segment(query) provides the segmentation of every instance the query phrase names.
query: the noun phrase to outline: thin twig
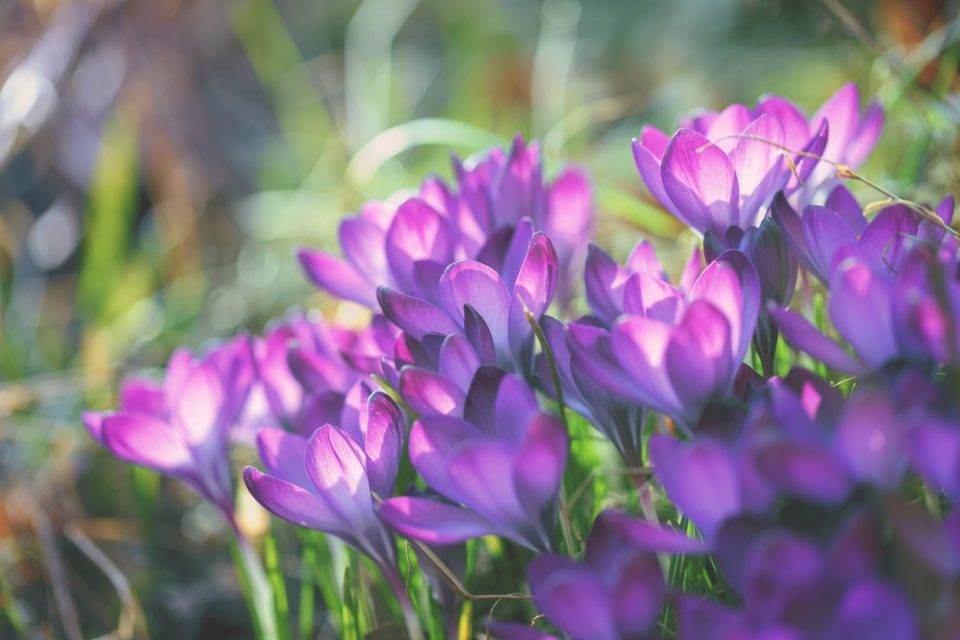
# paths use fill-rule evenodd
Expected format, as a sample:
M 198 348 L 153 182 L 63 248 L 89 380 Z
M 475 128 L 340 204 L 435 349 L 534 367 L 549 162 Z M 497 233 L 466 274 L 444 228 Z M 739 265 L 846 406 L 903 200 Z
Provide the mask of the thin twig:
M 24 504 L 28 505 L 30 515 L 42 547 L 49 579 L 53 593 L 54 600 L 65 636 L 70 640 L 82 640 L 82 633 L 76 608 L 67 581 L 66 572 L 51 523 L 41 508 L 30 501 L 25 499 Z

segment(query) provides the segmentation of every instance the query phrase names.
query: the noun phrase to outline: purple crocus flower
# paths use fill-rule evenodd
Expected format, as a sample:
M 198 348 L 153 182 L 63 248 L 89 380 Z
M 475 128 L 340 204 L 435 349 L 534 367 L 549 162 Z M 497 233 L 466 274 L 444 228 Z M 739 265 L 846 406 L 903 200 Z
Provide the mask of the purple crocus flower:
M 84 425 L 98 442 L 120 459 L 150 468 L 177 479 L 196 493 L 219 508 L 233 525 L 233 495 L 228 450 L 233 428 L 238 420 L 254 375 L 249 337 L 241 336 L 216 348 L 200 359 L 195 359 L 187 350 L 179 350 L 171 356 L 162 382 L 134 378 L 124 381 L 120 391 L 120 406 L 117 412 L 89 412 L 84 415 Z
M 287 426 L 307 436 L 320 425 L 327 423 L 340 424 L 339 415 L 343 409 L 347 394 L 356 383 L 372 374 L 383 375 L 383 356 L 392 349 L 397 329 L 378 314 L 366 328 L 358 330 L 345 327 L 314 317 L 293 317 L 269 329 L 263 338 L 255 338 L 253 347 L 258 374 L 244 417 L 252 441 L 257 429 L 266 426 Z
M 567 168 L 551 183 L 545 185 L 538 146 L 516 138 L 508 154 L 496 148 L 470 163 L 453 160 L 457 183 L 453 188 L 433 176 L 424 181 L 416 197 L 406 199 L 398 206 L 377 202 L 365 204 L 358 215 L 340 223 L 339 239 L 344 258 L 303 248 L 298 255 L 309 277 L 320 287 L 342 298 L 373 307 L 377 304 L 377 287 L 384 286 L 406 295 L 438 304 L 437 280 L 449 264 L 462 259 L 480 261 L 498 270 L 516 228 L 523 223 L 550 234 L 555 243 L 564 283 L 579 268 L 592 225 L 592 188 L 589 177 L 580 169 Z M 565 304 L 570 293 L 563 284 L 560 290 Z
M 391 498 L 382 505 L 381 515 L 390 526 L 403 535 L 432 544 L 450 544 L 485 535 L 500 535 L 535 550 L 544 551 L 550 548 L 558 494 L 568 451 L 567 433 L 557 418 L 541 411 L 533 392 L 521 379 L 491 367 L 483 367 L 478 372 L 466 400 L 464 418 L 436 415 L 422 416 L 412 427 L 409 440 L 410 460 L 427 484 L 450 502 L 410 496 Z
M 557 555 L 544 555 L 531 562 L 528 573 L 531 591 L 538 606 L 550 622 L 575 640 L 616 640 L 645 637 L 654 629 L 661 608 L 667 598 L 667 590 L 656 552 L 697 554 L 705 552 L 703 544 L 674 530 L 635 520 L 614 511 L 605 511 L 598 516 L 587 542 L 584 562 Z
M 903 273 L 898 277 L 857 248 L 852 248 L 837 259 L 830 281 L 829 315 L 839 335 L 851 345 L 857 357 L 852 357 L 838 344 L 821 333 L 799 313 L 786 309 L 775 309 L 771 312 L 784 337 L 791 345 L 839 371 L 858 374 L 877 369 L 896 360 L 932 361 L 952 359 L 960 336 L 956 323 L 951 321 L 960 309 L 960 285 L 956 277 L 956 257 L 942 254 L 932 255 L 929 247 L 918 245 L 899 263 Z
M 803 638 L 912 640 L 919 637 L 917 621 L 905 593 L 882 572 L 880 527 L 858 512 L 848 520 L 825 549 L 805 537 L 777 529 L 765 530 L 751 539 L 731 540 L 728 549 L 738 556 L 733 581 L 744 602 L 739 609 L 728 608 L 714 601 L 691 596 L 681 596 L 678 617 L 681 637 L 715 640 L 734 638 L 756 640 L 774 638 Z
M 728 227 L 735 226 L 744 229 L 754 225 L 776 192 L 783 188 L 794 192 L 804 181 L 817 185 L 832 173 L 831 167 L 806 156 L 793 158 L 798 174 L 792 177 L 790 167 L 783 159 L 784 151 L 775 145 L 816 155 L 856 168 L 874 145 L 882 127 L 882 112 L 877 105 L 871 106 L 861 122 L 859 112 L 859 95 L 855 85 L 845 85 L 809 121 L 795 105 L 777 96 L 763 97 L 753 110 L 739 104 L 732 105 L 720 113 L 707 112 L 681 123 L 681 128 L 671 137 L 650 126 L 645 127 L 633 145 L 635 161 L 648 190 L 666 209 L 682 221 L 701 232 L 711 231 L 722 239 Z
M 879 267 L 886 267 L 898 274 L 905 257 L 913 247 L 920 242 L 939 244 L 952 236 L 945 236 L 945 232 L 904 205 L 894 205 L 880 210 L 874 219 L 868 223 L 859 204 L 846 188 L 840 185 L 829 194 L 824 206 L 810 205 L 804 207 L 800 216 L 781 194 L 772 205 L 772 216 L 795 254 L 806 269 L 824 283 L 829 285 L 835 265 L 854 248 L 872 260 Z M 954 197 L 948 196 L 937 206 L 936 213 L 948 226 L 953 221 Z
M 262 429 L 257 436 L 258 451 L 267 473 L 246 466 L 243 476 L 251 495 L 272 514 L 296 524 L 335 535 L 375 560 L 389 577 L 396 572 L 392 537 L 377 515 L 373 493 L 385 498 L 392 494 L 400 459 L 404 425 L 403 415 L 387 394 L 376 392 L 370 396 L 358 423 L 347 428 L 323 425 L 308 438 L 278 429 Z
M 532 367 L 534 334 L 525 314 L 529 311 L 537 320 L 548 308 L 557 285 L 558 267 L 557 255 L 548 237 L 540 231 L 524 236 L 521 226 L 514 237 L 524 239 L 508 252 L 508 258 L 502 271 L 498 272 L 482 262 L 465 260 L 450 264 L 439 277 L 437 304 L 384 287 L 379 288 L 378 297 L 385 316 L 417 342 L 438 341 L 451 334 L 465 335 L 483 362 L 493 361 L 505 368 L 527 373 Z
M 729 395 L 754 331 L 760 303 L 759 283 L 755 269 L 744 254 L 728 250 L 702 272 L 687 296 L 664 281 L 639 272 L 632 275 L 623 290 L 624 313 L 609 332 L 585 323 L 572 324 L 569 329 L 569 343 L 573 366 L 580 368 L 610 393 L 669 415 L 688 428 L 694 427 L 709 402 Z

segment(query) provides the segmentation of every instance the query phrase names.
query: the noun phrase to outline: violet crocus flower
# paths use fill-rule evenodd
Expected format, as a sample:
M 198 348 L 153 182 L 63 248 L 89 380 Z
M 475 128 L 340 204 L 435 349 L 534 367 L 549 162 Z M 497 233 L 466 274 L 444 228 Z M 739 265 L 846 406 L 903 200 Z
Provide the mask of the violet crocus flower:
M 872 221 L 868 222 L 859 204 L 846 188 L 840 185 L 829 194 L 824 206 L 807 205 L 799 215 L 781 195 L 776 198 L 771 209 L 773 217 L 793 251 L 805 268 L 825 284 L 829 284 L 837 262 L 854 248 L 869 258 L 879 267 L 886 267 L 896 274 L 900 271 L 902 262 L 911 249 L 921 242 L 938 245 L 952 237 L 928 220 L 921 219 L 919 215 L 905 205 L 894 205 L 880 210 Z M 948 226 L 953 219 L 954 199 L 949 195 L 937 207 L 935 212 Z
M 819 331 L 799 313 L 788 309 L 775 309 L 770 312 L 788 343 L 836 370 L 859 375 L 898 360 L 925 362 L 953 359 L 960 336 L 960 328 L 952 320 L 960 309 L 960 285 L 956 277 L 956 257 L 942 254 L 932 255 L 929 248 L 920 243 L 899 263 L 903 273 L 898 277 L 857 248 L 844 251 L 834 268 L 830 282 L 829 315 L 839 335 L 852 346 L 856 359 L 848 354 L 842 347 Z
M 699 554 L 705 551 L 703 543 L 686 537 L 678 531 L 636 520 L 614 511 L 604 511 L 597 518 L 587 542 L 584 562 L 557 555 L 544 555 L 533 561 L 528 570 L 531 591 L 538 606 L 550 622 L 575 640 L 619 640 L 644 637 L 654 628 L 661 608 L 668 594 L 656 552 Z
M 357 216 L 342 221 L 338 236 L 343 258 L 305 248 L 299 252 L 300 261 L 314 283 L 338 297 L 373 307 L 377 306 L 377 287 L 384 286 L 403 294 L 438 303 L 437 280 L 448 265 L 456 260 L 475 260 L 499 270 L 515 229 L 524 222 L 553 237 L 564 282 L 571 279 L 580 266 L 592 225 L 593 195 L 589 177 L 579 168 L 567 168 L 551 183 L 545 184 L 538 146 L 517 138 L 507 154 L 497 148 L 468 163 L 453 160 L 457 184 L 452 188 L 433 176 L 424 181 L 416 197 L 405 199 L 399 206 L 378 202 L 366 203 Z M 564 304 L 569 299 L 569 292 L 565 284 L 560 285 Z
M 541 411 L 532 390 L 519 378 L 492 367 L 483 367 L 478 372 L 466 400 L 464 418 L 440 415 L 423 416 L 413 424 L 409 439 L 410 461 L 430 487 L 451 502 L 409 496 L 392 498 L 383 504 L 380 514 L 390 526 L 403 535 L 431 544 L 450 544 L 485 535 L 500 535 L 535 550 L 544 551 L 551 548 L 551 534 L 556 514 L 557 497 L 568 451 L 567 433 L 557 418 Z
M 268 426 L 286 426 L 308 437 L 313 430 L 326 423 L 340 424 L 340 416 L 348 393 L 357 382 L 368 378 L 370 374 L 383 375 L 383 357 L 391 351 L 397 330 L 382 316 L 376 315 L 368 326 L 359 330 L 345 327 L 314 317 L 293 317 L 270 328 L 262 338 L 254 338 L 253 348 L 258 374 L 243 418 L 251 444 L 258 428 Z
M 764 531 L 750 540 L 732 541 L 728 550 L 739 549 L 734 586 L 744 600 L 740 608 L 729 608 L 714 601 L 693 596 L 681 596 L 678 615 L 681 637 L 721 640 L 735 637 L 753 640 L 776 638 L 800 638 L 913 640 L 920 637 L 917 621 L 905 593 L 883 573 L 882 541 L 878 537 L 881 528 L 876 524 L 864 523 L 862 514 L 854 514 L 825 549 L 806 537 L 775 529 Z
M 695 427 L 708 402 L 729 396 L 755 328 L 760 302 L 759 282 L 754 268 L 743 253 L 728 250 L 702 272 L 686 296 L 666 282 L 639 272 L 632 275 L 623 290 L 624 313 L 609 331 L 584 323 L 576 323 L 569 326 L 569 344 L 573 364 L 611 394 L 672 416 L 688 429 Z
M 635 161 L 651 195 L 680 220 L 701 232 L 711 231 L 722 239 L 729 226 L 747 228 L 756 224 L 775 193 L 783 188 L 793 192 L 806 182 L 817 186 L 832 173 L 831 166 L 806 155 L 798 155 L 792 160 L 798 174 L 793 177 L 782 147 L 815 155 L 856 168 L 872 148 L 882 128 L 882 110 L 873 104 L 861 121 L 859 110 L 859 95 L 855 85 L 846 85 L 830 98 L 809 121 L 795 105 L 777 96 L 763 97 L 752 110 L 738 103 L 719 113 L 708 112 L 681 123 L 681 128 L 671 137 L 650 126 L 645 127 L 633 145 Z
M 124 381 L 120 391 L 120 406 L 117 412 L 89 412 L 84 415 L 84 423 L 91 435 L 103 446 L 120 459 L 153 469 L 176 479 L 220 509 L 233 525 L 233 495 L 228 451 L 232 429 L 238 420 L 254 375 L 249 337 L 241 336 L 212 350 L 201 359 L 195 359 L 187 350 L 179 350 L 171 356 L 162 382 L 134 378 Z
M 386 498 L 392 494 L 400 460 L 404 426 L 403 414 L 384 392 L 374 392 L 369 398 L 357 424 L 345 428 L 329 425 L 321 426 L 308 438 L 279 429 L 262 429 L 257 436 L 257 446 L 267 473 L 246 466 L 243 476 L 251 495 L 272 514 L 299 525 L 332 534 L 369 556 L 391 577 L 396 573 L 394 548 L 391 535 L 377 515 L 373 494 Z
M 483 362 L 494 362 L 505 368 L 526 373 L 532 369 L 534 333 L 526 316 L 528 312 L 538 320 L 549 306 L 557 286 L 558 266 L 557 255 L 548 237 L 541 232 L 524 235 L 522 225 L 514 236 L 521 239 L 509 252 L 504 268 L 500 273 L 481 262 L 470 260 L 455 262 L 445 269 L 439 279 L 437 304 L 384 287 L 378 289 L 378 297 L 385 316 L 417 342 L 438 341 L 451 334 L 465 335 Z

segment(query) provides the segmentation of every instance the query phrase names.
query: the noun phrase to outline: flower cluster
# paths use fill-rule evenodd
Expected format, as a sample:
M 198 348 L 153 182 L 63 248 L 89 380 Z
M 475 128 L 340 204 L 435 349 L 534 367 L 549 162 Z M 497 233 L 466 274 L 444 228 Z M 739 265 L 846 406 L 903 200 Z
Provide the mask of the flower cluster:
M 445 585 L 462 595 L 466 569 L 464 541 L 495 536 L 530 560 L 525 582 L 504 584 L 501 594 L 526 590 L 545 621 L 512 620 L 488 623 L 488 633 L 504 640 L 561 637 L 621 640 L 676 634 L 685 638 L 948 638 L 960 632 L 960 402 L 960 244 L 952 228 L 954 202 L 949 196 L 934 209 L 905 201 L 863 208 L 842 183 L 871 151 L 883 125 L 883 112 L 873 104 L 861 115 L 857 89 L 848 84 L 808 119 L 793 103 L 775 96 L 686 119 L 672 137 L 646 126 L 633 146 L 637 168 L 651 195 L 703 240 L 673 281 L 648 241 L 641 241 L 622 264 L 589 241 L 593 220 L 591 182 L 581 169 L 568 169 L 546 183 L 537 147 L 521 140 L 454 167 L 454 185 L 429 177 L 416 192 L 369 204 L 339 226 L 341 257 L 304 248 L 298 255 L 309 277 L 329 294 L 371 307 L 370 325 L 358 330 L 296 316 L 255 337 L 239 337 L 196 359 L 180 351 L 170 361 L 163 384 L 130 380 L 122 387 L 119 412 L 86 416 L 90 433 L 116 456 L 176 477 L 232 519 L 230 441 L 255 442 L 264 471 L 248 466 L 242 473 L 247 489 L 268 511 L 285 520 L 335 536 L 375 562 L 402 603 L 410 635 L 417 637 L 430 608 L 411 606 L 399 562 L 398 539 L 408 540 L 445 610 L 454 605 Z M 597 461 L 630 479 L 628 495 L 599 496 L 585 512 L 567 491 L 604 474 Z M 594 426 L 613 447 L 594 447 L 573 422 Z

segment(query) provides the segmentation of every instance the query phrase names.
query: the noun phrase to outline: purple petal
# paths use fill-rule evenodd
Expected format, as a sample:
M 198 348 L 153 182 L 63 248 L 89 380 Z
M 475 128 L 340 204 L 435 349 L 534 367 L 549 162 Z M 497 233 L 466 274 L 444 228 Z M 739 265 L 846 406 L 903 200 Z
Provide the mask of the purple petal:
M 364 443 L 364 450 L 366 458 L 366 469 L 371 490 L 383 498 L 390 496 L 393 492 L 399 467 L 404 427 L 404 416 L 397 406 L 384 392 L 378 391 L 371 395 L 368 401 L 366 429 Z
M 710 123 L 705 136 L 712 141 L 716 141 L 717 146 L 725 153 L 730 153 L 738 143 L 738 139 L 734 137 L 744 131 L 749 125 L 753 119 L 749 110 L 744 105 L 735 103 L 730 105 L 717 115 Z
M 530 242 L 536 230 L 530 218 L 525 216 L 518 222 L 511 235 L 510 242 L 503 259 L 501 269 L 499 264 L 489 265 L 500 273 L 508 289 L 512 290 L 527 254 Z
M 706 439 L 697 440 L 690 443 L 682 443 L 672 437 L 657 435 L 651 438 L 649 446 L 650 456 L 660 483 L 669 497 L 703 532 L 705 537 L 709 539 L 726 519 L 740 512 L 741 506 L 736 468 L 730 453 L 719 443 Z
M 386 235 L 386 258 L 399 287 L 405 292 L 412 293 L 420 291 L 414 275 L 415 264 L 421 261 L 437 262 L 448 264 L 453 257 L 453 247 L 452 234 L 448 221 L 437 211 L 420 199 L 410 198 L 399 207 Z
M 348 532 L 348 528 L 339 515 L 335 512 L 322 500 L 309 491 L 287 481 L 264 474 L 252 467 L 244 468 L 243 477 L 250 494 L 266 509 L 278 517 L 301 526 L 326 532 L 342 537 L 353 543 L 353 539 Z
M 167 413 L 163 387 L 155 382 L 136 378 L 129 378 L 123 381 L 119 391 L 119 410 L 123 412 L 148 414 L 161 419 L 165 418 Z
M 497 272 L 482 263 L 466 260 L 449 265 L 443 274 L 439 282 L 440 301 L 452 318 L 464 318 L 464 306 L 468 304 L 478 312 L 489 328 L 496 345 L 505 349 L 507 344 L 507 323 L 510 306 L 510 294 L 505 284 Z
M 641 273 L 661 280 L 666 281 L 667 277 L 656 255 L 655 249 L 648 241 L 644 240 L 636 244 L 626 260 L 625 266 L 628 272 L 635 273 Z
M 675 417 L 689 423 L 699 418 L 700 412 L 710 399 L 727 394 L 731 386 L 739 362 L 734 362 L 731 350 L 731 327 L 724 314 L 712 304 L 704 300 L 695 300 L 688 308 L 680 325 L 673 333 L 665 354 L 667 372 L 682 409 L 682 414 Z
M 402 535 L 430 544 L 444 545 L 458 543 L 470 539 L 499 533 L 491 523 L 475 512 L 452 505 L 429 499 L 413 497 L 395 497 L 385 501 L 380 507 L 379 515 L 390 527 Z
M 849 400 L 837 430 L 835 445 L 838 454 L 853 477 L 888 491 L 892 491 L 899 486 L 905 469 L 904 442 L 903 428 L 893 406 L 885 396 L 869 392 L 855 395 Z
M 568 444 L 566 431 L 556 418 L 547 414 L 542 414 L 530 422 L 526 439 L 516 459 L 514 481 L 517 495 L 526 510 L 532 514 L 542 513 L 544 509 L 554 504 L 564 472 L 568 449 Z
M 944 489 L 951 497 L 956 498 L 960 493 L 960 430 L 956 426 L 937 421 L 931 420 L 912 429 L 908 437 L 908 449 L 913 465 L 926 480 L 936 488 Z
M 454 501 L 462 501 L 451 479 L 449 469 L 451 461 L 461 449 L 485 438 L 484 434 L 473 425 L 461 419 L 444 416 L 426 416 L 415 422 L 410 432 L 408 448 L 412 465 L 432 488 Z
M 872 102 L 868 107 L 853 138 L 845 150 L 845 161 L 850 167 L 855 169 L 861 165 L 873 149 L 883 130 L 884 124 L 884 111 L 878 102 Z
M 808 321 L 801 315 L 791 310 L 785 309 L 772 309 L 770 313 L 779 328 L 784 339 L 795 348 L 806 353 L 815 359 L 838 371 L 857 374 L 862 373 L 863 367 L 850 356 L 844 349 L 821 333 Z
M 523 216 L 528 216 L 534 219 L 540 219 L 545 203 L 545 198 L 539 149 L 535 144 L 526 145 L 521 137 L 517 135 L 506 162 L 492 187 L 495 205 L 494 214 L 496 226 L 513 225 Z
M 853 638 L 870 638 L 888 640 L 913 640 L 919 637 L 919 632 L 909 603 L 899 591 L 892 586 L 876 580 L 867 580 L 848 590 L 840 602 L 832 625 L 830 638 L 838 640 Z
M 664 156 L 661 172 L 664 188 L 684 222 L 700 231 L 710 230 L 722 237 L 728 227 L 738 222 L 739 187 L 735 170 L 726 154 L 702 135 L 690 130 L 682 129 L 674 135 Z
M 790 175 L 788 171 L 784 171 L 783 152 L 779 147 L 783 145 L 783 129 L 777 120 L 769 116 L 763 115 L 749 125 L 743 133 L 752 137 L 740 139 L 728 157 L 736 172 L 741 198 L 737 226 L 745 229 L 753 225 L 759 212 L 785 184 Z
M 317 430 L 308 440 L 305 462 L 306 473 L 316 488 L 318 493 L 341 518 L 348 522 L 354 531 L 363 531 L 369 528 L 373 515 L 369 484 L 366 471 L 364 451 L 355 438 L 335 427 L 328 425 Z
M 401 371 L 399 391 L 401 396 L 414 412 L 419 415 L 449 415 L 462 416 L 465 397 L 464 391 L 451 381 L 425 369 L 418 367 L 408 366 Z
M 307 448 L 307 439 L 299 435 L 275 428 L 266 428 L 259 431 L 256 439 L 259 456 L 269 474 L 289 483 L 294 484 L 311 491 L 312 484 L 306 472 L 305 463 Z
M 531 420 L 539 413 L 539 404 L 534 393 L 529 384 L 517 376 L 508 374 L 502 378 L 497 389 L 493 409 L 493 421 L 491 434 L 501 441 L 516 445 L 520 445 L 526 439 Z
M 514 288 L 514 296 L 520 300 L 523 309 L 530 311 L 537 320 L 546 311 L 552 299 L 556 286 L 559 267 L 557 255 L 549 238 L 543 232 L 538 232 L 533 235 L 529 243 L 527 252 L 518 274 Z
M 677 324 L 685 308 L 685 302 L 683 294 L 669 283 L 655 277 L 637 271 L 632 275 L 624 286 L 623 293 L 623 309 L 625 313 L 639 315 L 670 324 Z
M 356 267 L 346 261 L 323 252 L 303 248 L 297 252 L 297 257 L 309 279 L 317 286 L 337 297 L 372 307 L 376 305 L 376 292 L 374 287 Z
M 867 264 L 852 260 L 841 264 L 831 280 L 831 296 L 828 303 L 829 314 L 839 334 L 849 342 L 860 357 L 867 365 L 876 368 L 895 357 L 899 351 L 894 327 L 892 303 L 893 297 L 893 284 L 883 276 L 873 271 Z
M 575 167 L 568 167 L 557 176 L 549 188 L 547 216 L 544 222 L 544 230 L 559 248 L 583 248 L 591 234 L 593 223 L 593 188 L 591 178 L 585 170 Z
M 731 250 L 723 253 L 703 271 L 691 290 L 689 296 L 690 301 L 707 300 L 723 313 L 730 327 L 731 345 L 734 362 L 739 363 L 743 359 L 755 329 L 761 300 L 759 280 L 754 267 L 748 258 L 740 251 Z
M 651 196 L 673 215 L 677 217 L 681 217 L 664 188 L 661 172 L 661 162 L 664 153 L 669 143 L 669 138 L 660 131 L 648 125 L 642 129 L 640 140 L 634 139 L 632 143 L 633 154 L 637 168 Z
M 552 624 L 577 639 L 604 640 L 618 640 L 619 636 L 614 621 L 610 595 L 600 578 L 589 568 L 571 559 L 558 556 L 548 555 L 536 559 L 531 563 L 528 574 L 531 591 L 538 606 Z
M 607 324 L 611 325 L 623 311 L 623 287 L 629 275 L 617 262 L 596 245 L 589 244 L 584 276 L 585 280 L 585 290 L 587 301 L 593 313 Z
M 682 554 L 701 554 L 706 553 L 708 549 L 703 541 L 689 537 L 682 532 L 672 528 L 662 526 L 636 519 L 619 512 L 607 509 L 598 516 L 594 526 L 594 530 L 601 526 L 613 528 L 632 543 L 641 548 L 657 553 Z M 590 563 L 591 550 L 587 549 L 587 559 Z
M 104 444 L 103 440 L 102 427 L 103 420 L 111 413 L 86 411 L 82 415 L 82 422 L 90 434 L 100 445 Z
M 101 430 L 104 446 L 118 457 L 126 461 L 152 468 L 164 473 L 175 474 L 193 463 L 191 452 L 179 431 L 169 424 L 146 414 L 121 414 L 105 416 L 101 423 Z
M 801 149 L 810 141 L 811 132 L 808 120 L 798 107 L 788 100 L 779 96 L 770 95 L 760 98 L 754 112 L 759 116 L 765 114 L 775 120 L 781 125 L 783 133 L 783 145 L 791 149 Z
M 443 335 L 460 332 L 460 329 L 446 313 L 437 307 L 420 299 L 400 293 L 381 286 L 377 291 L 377 297 L 381 308 L 386 317 L 404 331 L 408 333 L 416 340 L 421 340 L 429 333 L 435 333 Z
M 844 470 L 837 459 L 829 452 L 818 447 L 797 443 L 775 442 L 763 446 L 759 451 L 757 460 L 760 471 L 782 491 L 792 495 L 827 504 L 837 504 L 846 498 L 850 488 L 850 482 Z
M 373 221 L 363 217 L 355 217 L 342 220 L 338 230 L 339 245 L 345 257 L 359 273 L 366 275 L 366 279 L 374 283 L 387 285 L 392 284 L 385 249 L 386 233 L 384 229 Z
M 853 231 L 856 236 L 860 236 L 866 228 L 868 223 L 859 204 L 856 199 L 845 186 L 839 185 L 830 192 L 827 198 L 824 206 L 829 209 L 837 213 L 847 224 Z
M 514 474 L 517 453 L 506 444 L 493 441 L 475 441 L 464 446 L 450 462 L 448 470 L 451 482 L 461 502 L 512 534 L 515 541 L 530 545 L 533 541 L 518 533 L 518 527 L 536 518 L 534 514 L 528 513 L 519 502 L 515 487 Z
M 623 567 L 613 593 L 613 605 L 616 624 L 620 637 L 633 638 L 641 637 L 654 626 L 665 597 L 662 570 L 655 555 L 644 553 L 634 553 Z
M 919 223 L 916 214 L 904 205 L 896 205 L 881 210 L 865 229 L 860 238 L 859 246 L 866 254 L 876 259 L 880 263 L 888 266 L 895 272 L 899 271 L 899 265 L 906 251 L 904 244 L 907 237 L 916 237 Z
M 821 120 L 826 120 L 829 125 L 829 137 L 822 156 L 828 160 L 835 162 L 842 163 L 846 161 L 846 148 L 855 134 L 859 118 L 859 92 L 855 84 L 849 83 L 839 89 L 826 101 L 811 119 L 813 125 L 819 127 Z M 811 184 L 815 186 L 829 176 L 834 170 L 833 166 L 822 163 L 814 172 L 811 179 Z
M 674 414 L 678 412 L 681 405 L 671 384 L 665 366 L 667 349 L 674 328 L 662 322 L 639 316 L 631 316 L 621 319 L 613 329 L 610 340 L 611 351 L 623 370 L 629 373 L 631 380 L 623 380 L 623 374 L 612 370 L 608 375 L 616 380 L 615 384 L 608 384 L 605 377 L 596 380 L 611 392 L 640 402 L 665 413 Z M 592 333 L 588 328 L 572 324 L 570 334 L 574 339 L 570 346 L 576 353 L 575 345 Z
M 837 213 L 824 207 L 810 205 L 804 208 L 802 222 L 805 246 L 808 252 L 807 256 L 815 270 L 815 275 L 825 282 L 830 281 L 834 259 L 841 248 L 857 245 L 857 240 L 853 230 Z
M 467 338 L 458 334 L 452 334 L 445 338 L 441 347 L 439 359 L 438 372 L 440 376 L 449 380 L 455 384 L 462 390 L 469 389 L 470 385 L 477 370 L 481 364 L 480 358 L 476 351 Z

